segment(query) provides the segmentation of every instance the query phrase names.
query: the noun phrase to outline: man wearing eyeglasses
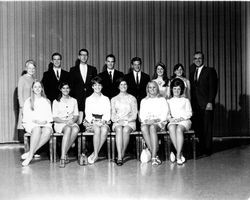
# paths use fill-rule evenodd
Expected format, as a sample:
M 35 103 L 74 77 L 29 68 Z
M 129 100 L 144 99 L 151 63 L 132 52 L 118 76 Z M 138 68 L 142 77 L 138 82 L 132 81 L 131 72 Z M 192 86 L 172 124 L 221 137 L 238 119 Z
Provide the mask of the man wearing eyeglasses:
M 214 109 L 216 93 L 217 93 L 217 74 L 214 68 L 208 67 L 204 65 L 204 54 L 201 52 L 195 52 L 193 59 L 193 63 L 190 67 L 190 75 L 189 79 L 191 84 L 191 101 L 193 112 L 193 127 L 195 132 L 199 139 L 199 144 L 198 148 L 200 156 L 208 156 L 212 154 L 212 147 L 213 127 Z

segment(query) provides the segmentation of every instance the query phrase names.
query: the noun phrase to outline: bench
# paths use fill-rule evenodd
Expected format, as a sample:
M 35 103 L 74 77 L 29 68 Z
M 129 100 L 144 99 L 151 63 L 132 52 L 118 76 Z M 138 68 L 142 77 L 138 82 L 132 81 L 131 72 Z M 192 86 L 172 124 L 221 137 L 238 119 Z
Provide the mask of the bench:
M 142 149 L 144 141 L 142 134 L 140 131 L 136 131 L 134 132 L 133 132 L 129 135 L 134 135 L 136 139 L 136 156 L 137 160 L 140 160 L 140 156 Z M 170 136 L 168 131 L 161 131 L 156 134 L 160 135 L 163 135 L 164 139 L 165 147 L 165 154 L 168 161 L 170 154 L 171 141 Z M 193 159 L 196 159 L 196 148 L 195 133 L 193 130 L 189 130 L 189 131 L 184 132 L 184 137 L 186 137 L 190 142 L 190 140 L 192 141 Z M 111 139 L 111 145 L 112 155 L 111 160 L 114 160 L 115 158 L 116 143 L 115 138 L 116 133 L 115 132 L 111 132 L 108 138 L 109 139 Z
M 57 158 L 56 160 L 57 154 L 57 138 L 59 137 L 63 137 L 63 133 L 56 133 L 58 132 L 54 133 L 51 135 L 53 147 L 52 149 L 53 155 L 53 162 L 56 162 Z M 81 151 L 81 139 L 82 133 L 79 132 L 77 136 L 77 143 L 78 149 L 77 157 L 78 161 L 80 159 Z
M 84 131 L 86 132 L 83 132 L 81 136 L 82 150 L 82 151 L 85 155 L 87 151 L 86 146 L 86 137 L 91 136 L 95 135 L 93 134 L 95 133 L 88 131 Z M 111 134 L 108 134 L 107 141 L 107 148 L 108 156 L 108 160 L 111 161 L 111 143 L 109 139 L 110 135 Z

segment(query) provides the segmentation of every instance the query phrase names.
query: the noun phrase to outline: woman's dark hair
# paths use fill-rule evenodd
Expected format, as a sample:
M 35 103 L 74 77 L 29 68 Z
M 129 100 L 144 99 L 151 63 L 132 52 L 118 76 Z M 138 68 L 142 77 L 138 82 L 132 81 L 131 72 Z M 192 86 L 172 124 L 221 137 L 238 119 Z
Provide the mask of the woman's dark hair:
M 116 80 L 116 83 L 119 89 L 119 87 L 120 83 L 124 81 L 125 82 L 127 83 L 127 81 L 124 76 L 122 77 L 120 77 L 120 78 Z
M 157 72 L 157 67 L 160 66 L 162 67 L 164 72 L 163 73 L 163 79 L 165 82 L 166 83 L 162 86 L 165 87 L 168 85 L 169 80 L 167 76 L 167 69 L 165 65 L 161 62 L 159 62 L 155 65 L 154 69 L 154 73 L 152 79 L 156 79 L 158 77 Z
M 173 69 L 173 74 L 171 78 L 172 79 L 174 79 L 176 76 L 175 71 L 179 69 L 179 67 L 181 67 L 183 71 L 182 77 L 185 77 L 185 71 L 184 66 L 180 63 L 179 63 L 175 65 Z
M 65 82 L 61 82 L 63 83 L 60 83 L 58 89 L 60 90 L 66 85 L 68 85 L 70 89 L 70 86 L 69 83 Z M 59 103 L 62 97 L 62 92 L 60 92 L 56 100 L 57 100 Z
M 181 89 L 180 95 L 182 95 L 184 93 L 185 85 L 183 80 L 179 78 L 175 78 L 171 81 L 170 86 L 170 91 L 172 98 L 173 96 L 173 89 L 174 87 L 178 87 L 178 85 Z
M 95 76 L 91 81 L 91 86 L 92 86 L 97 83 L 103 85 L 102 82 L 102 78 L 98 76 Z

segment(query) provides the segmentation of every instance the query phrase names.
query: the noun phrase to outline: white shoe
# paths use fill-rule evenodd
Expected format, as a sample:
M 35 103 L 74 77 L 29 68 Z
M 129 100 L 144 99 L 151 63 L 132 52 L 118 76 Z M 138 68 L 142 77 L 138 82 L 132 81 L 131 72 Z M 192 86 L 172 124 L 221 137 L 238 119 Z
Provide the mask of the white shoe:
M 181 159 L 177 159 L 177 163 L 178 165 L 182 165 L 183 163 Z
M 172 151 L 170 154 L 170 160 L 173 164 L 175 162 L 176 158 L 174 153 Z
M 23 167 L 28 166 L 32 159 L 27 159 L 29 158 L 25 159 L 22 163 L 22 166 L 25 166 Z
M 186 161 L 185 157 L 182 155 L 181 154 L 181 159 L 182 163 L 185 163 Z
M 35 158 L 40 158 L 41 156 L 39 154 L 35 154 L 34 157 Z
M 29 152 L 27 152 L 21 155 L 21 159 L 23 160 L 27 159 L 27 158 L 29 154 Z

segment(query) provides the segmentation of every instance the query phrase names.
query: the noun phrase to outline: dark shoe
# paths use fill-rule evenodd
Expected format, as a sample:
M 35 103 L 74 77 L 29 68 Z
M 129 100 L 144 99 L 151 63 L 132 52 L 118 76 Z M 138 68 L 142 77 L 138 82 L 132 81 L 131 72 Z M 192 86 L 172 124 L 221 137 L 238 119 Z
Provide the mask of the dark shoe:
M 123 160 L 119 160 L 119 158 L 116 163 L 118 166 L 122 166 L 123 164 Z
M 65 168 L 66 162 L 65 164 L 65 159 L 60 159 L 60 162 L 59 167 L 61 168 Z

